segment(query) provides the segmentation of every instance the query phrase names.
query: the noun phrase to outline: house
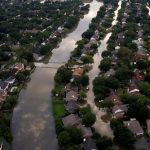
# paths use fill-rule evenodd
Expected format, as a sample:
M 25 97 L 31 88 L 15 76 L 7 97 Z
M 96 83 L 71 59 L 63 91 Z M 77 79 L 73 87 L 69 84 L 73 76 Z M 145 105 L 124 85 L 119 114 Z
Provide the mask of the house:
M 147 125 L 147 132 L 150 137 L 150 120 L 148 120 L 146 121 Z
M 118 39 L 124 39 L 125 37 L 123 32 L 117 34 Z
M 142 56 L 146 58 L 148 55 L 147 51 L 145 50 L 143 46 L 138 46 L 138 49 L 137 54 Z
M 144 44 L 143 38 L 138 38 L 137 43 L 138 47 L 139 46 L 145 45 Z
M 95 34 L 99 35 L 99 31 L 97 30 L 95 30 Z
M 74 69 L 72 71 L 75 69 L 80 67 L 80 65 L 76 65 L 78 64 L 74 65 L 70 68 Z M 76 57 L 72 58 L 76 60 L 77 59 L 81 59 L 79 57 Z
M 124 17 L 127 18 L 129 16 L 125 11 L 124 13 Z
M 141 38 L 143 37 L 143 29 L 139 29 L 138 33 L 138 37 Z
M 79 129 L 80 129 L 83 135 L 83 138 L 89 138 L 93 136 L 92 131 L 90 127 L 86 127 L 81 124 L 80 124 L 76 127 Z
M 129 130 L 133 133 L 135 137 L 139 137 L 144 135 L 144 132 L 139 122 L 135 119 L 130 119 L 130 121 L 125 122 L 125 124 Z
M 111 91 L 109 95 L 105 100 L 109 100 L 113 102 L 115 106 L 116 105 L 121 105 L 122 103 L 119 96 L 117 95 L 118 94 L 113 91 Z
M 98 150 L 96 146 L 96 141 L 95 143 L 94 139 L 90 138 L 89 138 L 85 139 L 85 140 L 83 144 L 84 150 Z
M 1 107 L 6 98 L 7 94 L 5 91 L 1 90 L 0 91 L 0 110 L 1 108 Z
M 77 125 L 81 123 L 81 119 L 78 115 L 74 114 L 71 114 L 67 116 L 63 118 L 62 117 L 62 121 L 65 127 L 69 126 L 73 126 Z
M 83 75 L 84 71 L 84 69 L 79 67 L 77 69 L 76 67 L 73 71 L 73 75 L 72 73 L 73 77 L 79 77 Z
M 34 61 L 41 61 L 43 59 L 43 55 L 42 57 L 41 55 L 37 53 L 33 53 L 33 55 L 32 53 Z
M 116 66 L 119 60 L 117 56 L 115 55 L 114 54 L 111 58 L 111 65 L 115 66 L 115 64 Z
M 141 59 L 145 59 L 149 56 L 143 52 L 145 51 L 142 51 L 138 50 L 138 51 L 134 53 L 133 58 L 134 61 L 137 61 Z
M 124 18 L 123 17 L 122 22 L 123 25 L 126 24 L 126 18 Z
M 106 9 L 110 10 L 114 7 L 110 4 L 108 4 L 108 7 Z
M 117 44 L 121 45 L 119 44 L 123 43 L 125 37 L 123 32 L 119 33 L 118 32 L 117 38 L 118 36 L 116 44 Z
M 11 45 L 11 48 L 14 49 L 19 49 L 20 48 L 20 44 L 18 43 L 16 44 Z
M 108 70 L 104 75 L 104 77 L 109 77 L 114 75 L 115 74 L 115 70 L 112 68 Z
M 117 54 L 120 48 L 120 46 L 116 46 L 115 49 L 115 50 Z
M 0 90 L 7 91 L 9 87 L 9 83 L 4 81 L 1 81 L 0 84 Z
M 57 32 L 61 34 L 63 32 L 64 28 L 60 26 L 59 28 L 58 26 Z
M 20 63 L 17 63 L 12 67 L 18 70 L 19 71 L 23 71 L 24 69 L 24 64 Z
M 79 64 L 83 64 L 83 61 L 79 59 L 75 61 L 77 62 L 75 63 Z
M 136 69 L 135 71 L 134 69 L 134 74 L 135 80 L 140 81 L 144 80 L 144 73 L 138 69 Z
M 40 31 L 34 28 L 30 30 L 28 29 L 27 31 L 27 29 L 22 32 L 26 33 L 31 33 L 35 34 L 39 32 Z
M 99 34 L 97 33 L 95 33 L 91 38 L 90 40 L 92 40 L 92 38 L 96 40 L 96 42 L 99 38 Z
M 69 91 L 66 93 L 66 98 L 64 99 L 68 102 L 72 100 L 75 101 L 79 100 L 78 99 L 78 92 L 77 92 L 73 90 Z
M 113 117 L 117 119 L 123 119 L 125 116 L 125 114 L 128 110 L 128 105 L 115 105 L 112 109 Z
M 84 45 L 84 49 L 85 51 L 89 51 L 91 49 L 91 45 L 93 44 L 90 43 L 88 43 Z
M 136 95 L 138 95 L 140 91 L 136 84 L 130 84 L 128 90 L 127 90 L 129 94 Z
M 93 37 L 95 36 L 91 37 L 89 44 L 92 46 L 92 45 L 97 44 L 97 37 Z M 91 46 L 89 50 L 90 52 L 91 50 Z
M 144 42 L 142 38 L 139 38 L 136 40 L 131 41 L 136 44 L 138 45 L 136 46 L 141 46 L 145 43 Z
M 75 113 L 78 109 L 79 106 L 78 105 L 77 101 L 71 100 L 68 102 L 67 102 L 66 106 L 65 104 L 66 110 L 70 113 Z
M 14 76 L 11 76 L 4 81 L 10 84 L 10 85 L 14 84 L 14 83 L 16 79 Z
M 16 75 L 20 72 L 24 70 L 24 64 L 20 63 L 18 63 L 14 64 L 11 68 L 11 73 L 14 75 Z
M 65 90 L 67 92 L 72 90 L 78 92 L 78 87 L 73 85 L 74 84 L 69 83 L 67 85 L 66 83 Z
M 31 71 L 32 69 L 32 67 L 28 65 L 28 67 L 27 65 L 25 69 L 28 71 Z

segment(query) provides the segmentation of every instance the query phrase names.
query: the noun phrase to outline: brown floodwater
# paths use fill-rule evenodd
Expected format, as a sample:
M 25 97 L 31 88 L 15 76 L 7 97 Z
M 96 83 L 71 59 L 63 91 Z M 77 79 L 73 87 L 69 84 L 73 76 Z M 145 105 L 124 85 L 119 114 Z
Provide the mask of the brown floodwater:
M 89 90 L 87 94 L 87 102 L 90 106 L 93 112 L 95 113 L 96 117 L 96 121 L 93 127 L 97 130 L 96 131 L 103 135 L 106 135 L 110 137 L 113 137 L 113 133 L 110 127 L 109 123 L 104 122 L 101 118 L 102 116 L 106 114 L 107 113 L 102 110 L 104 109 L 99 109 L 95 104 L 95 100 L 94 102 L 95 97 L 93 91 L 93 80 L 99 75 L 100 71 L 98 66 L 99 66 L 102 59 L 102 57 L 101 55 L 103 51 L 107 49 L 107 43 L 112 33 L 111 32 L 107 34 L 103 40 L 101 40 L 101 43 L 99 47 L 98 46 L 98 51 L 94 56 L 94 61 L 92 70 L 88 73 L 89 79 L 90 79 L 89 84 Z M 118 7 L 114 13 L 114 17 L 113 19 L 111 29 L 115 24 L 116 26 L 117 22 L 118 12 L 121 8 L 122 1 L 120 0 L 118 3 Z
M 59 45 L 59 47 L 53 50 L 53 53 L 49 61 L 51 63 L 48 65 L 52 65 L 51 61 L 52 62 L 58 62 L 57 67 L 43 68 L 42 65 L 36 68 L 34 72 L 31 76 L 31 80 L 27 84 L 25 88 L 21 90 L 20 95 L 19 93 L 18 103 L 13 112 L 12 123 L 11 121 L 12 131 L 13 135 L 12 150 L 57 150 L 58 148 L 56 137 L 54 120 L 52 110 L 51 91 L 54 86 L 54 76 L 56 72 L 58 67 L 60 66 L 62 62 L 67 62 L 70 56 L 71 51 L 73 51 L 76 46 L 75 43 L 81 39 L 81 34 L 88 29 L 89 24 L 92 18 L 96 16 L 97 12 L 102 4 L 103 3 L 95 0 L 90 3 L 90 9 L 88 13 L 81 19 L 80 19 L 79 23 L 74 31 L 66 36 Z

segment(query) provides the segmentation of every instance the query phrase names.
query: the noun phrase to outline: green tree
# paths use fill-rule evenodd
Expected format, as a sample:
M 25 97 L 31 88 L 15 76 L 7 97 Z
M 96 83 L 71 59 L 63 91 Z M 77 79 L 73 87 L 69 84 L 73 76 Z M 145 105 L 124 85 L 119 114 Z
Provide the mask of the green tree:
M 91 55 L 87 55 L 85 56 L 84 56 L 80 59 L 82 60 L 84 64 L 89 64 L 93 63 L 93 57 Z
M 138 62 L 137 60 L 136 67 L 141 70 L 143 69 L 146 69 L 148 66 L 148 64 L 146 60 L 139 60 Z
M 105 101 L 101 102 L 101 107 L 104 108 L 108 108 L 110 110 L 114 105 L 112 101 L 108 100 L 103 100 Z
M 145 122 L 147 118 L 148 120 L 149 116 L 149 111 L 146 105 L 138 102 L 137 100 L 136 102 L 129 105 L 129 108 L 127 114 L 130 118 L 135 118 L 140 121 Z
M 101 62 L 99 66 L 99 68 L 102 69 L 100 70 L 105 72 L 108 71 L 110 69 L 111 65 L 111 59 L 109 58 L 104 58 Z
M 90 113 L 85 114 L 82 119 L 83 123 L 84 124 L 86 125 L 84 126 L 91 126 L 95 123 L 96 119 L 96 118 L 95 114 L 88 112 Z
M 72 78 L 72 73 L 71 69 L 67 68 L 66 68 L 63 66 L 61 67 L 57 70 L 57 72 L 55 76 L 55 80 L 58 84 L 62 83 L 66 83 L 70 82 L 71 76 Z
M 122 82 L 127 81 L 130 79 L 131 79 L 132 75 L 133 77 L 133 72 L 130 70 L 126 68 L 120 68 L 116 71 L 115 76 L 118 80 Z
M 111 52 L 107 50 L 106 50 L 102 52 L 102 57 L 104 58 L 110 56 L 111 56 Z
M 139 87 L 141 93 L 147 96 L 150 96 L 150 84 L 147 82 L 140 82 Z
M 82 75 L 81 78 L 81 85 L 83 86 L 87 86 L 89 83 L 89 79 L 88 75 Z
M 71 138 L 71 142 L 75 144 L 78 144 L 82 143 L 82 134 L 81 130 L 75 127 L 69 127 L 65 130 L 67 130 Z
M 60 146 L 63 146 L 68 144 L 69 142 L 70 144 L 71 138 L 69 134 L 67 131 L 63 131 L 59 133 L 57 139 L 58 137 L 58 142 Z
M 56 94 L 60 97 L 64 97 L 65 93 L 65 91 L 64 86 L 58 85 L 52 90 L 53 95 L 57 95 Z
M 107 148 L 111 147 L 113 144 L 112 139 L 105 136 L 102 137 L 100 137 L 96 142 L 96 146 L 97 144 L 98 149 L 107 150 Z
M 40 53 L 43 55 L 47 54 L 51 49 L 52 48 L 50 44 L 45 44 L 47 45 L 43 45 L 40 49 Z
M 93 35 L 94 34 L 94 30 L 90 29 L 87 30 L 87 31 L 82 34 L 82 36 L 83 38 L 90 39 Z
M 150 72 L 147 72 L 146 75 L 145 79 L 150 85 Z
M 86 97 L 86 95 L 85 91 L 81 90 L 79 93 L 79 100 L 84 100 Z
M 26 80 L 26 77 L 24 73 L 22 72 L 21 72 L 17 74 L 16 79 L 20 82 L 22 82 Z
M 110 125 L 114 132 L 114 136 L 115 136 L 114 138 L 118 144 L 120 144 L 124 146 L 125 147 L 133 146 L 134 142 L 135 142 L 135 138 L 134 136 L 128 128 L 124 126 L 122 122 L 115 119 L 112 119 Z

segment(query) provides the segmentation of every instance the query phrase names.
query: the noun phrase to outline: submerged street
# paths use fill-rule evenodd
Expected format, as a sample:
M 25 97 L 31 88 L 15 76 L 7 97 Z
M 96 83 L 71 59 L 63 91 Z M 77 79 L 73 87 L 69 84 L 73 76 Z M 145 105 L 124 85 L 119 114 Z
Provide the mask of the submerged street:
M 99 67 L 98 67 L 100 63 L 101 59 L 102 61 L 102 57 L 101 55 L 103 51 L 107 49 L 107 42 L 109 39 L 112 33 L 111 32 L 106 35 L 106 36 L 102 41 L 101 39 L 101 43 L 98 49 L 98 53 L 94 55 L 94 62 L 92 66 L 94 67 L 92 69 L 88 74 L 90 80 L 89 85 L 89 90 L 87 94 L 87 102 L 90 106 L 92 111 L 96 114 L 96 121 L 94 125 L 94 127 L 100 134 L 110 136 L 108 137 L 113 137 L 113 134 L 109 124 L 102 121 L 101 116 L 105 115 L 105 112 L 101 110 L 99 110 L 99 109 L 95 104 L 94 98 L 95 98 L 93 91 L 93 80 L 98 76 L 99 72 Z M 121 8 L 121 5 L 122 1 L 120 0 L 118 4 L 118 8 L 117 9 L 114 13 L 115 15 L 113 19 L 112 26 L 112 28 L 115 24 L 116 26 L 117 20 L 118 12 Z

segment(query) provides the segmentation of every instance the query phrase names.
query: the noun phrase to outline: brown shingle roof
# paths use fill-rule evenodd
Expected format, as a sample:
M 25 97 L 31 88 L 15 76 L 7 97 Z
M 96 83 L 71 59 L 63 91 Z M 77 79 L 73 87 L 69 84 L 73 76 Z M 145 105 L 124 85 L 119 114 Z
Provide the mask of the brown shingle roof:
M 139 122 L 135 119 L 131 119 L 131 120 L 127 122 L 127 126 L 130 131 L 136 136 L 140 136 L 144 134 L 144 132 Z
M 66 105 L 66 110 L 70 113 L 75 113 L 77 111 L 78 107 L 78 105 L 76 101 L 70 100 L 72 101 L 69 101 Z
M 138 95 L 140 91 L 139 90 L 138 86 L 135 84 L 130 84 L 128 89 L 128 93 L 134 95 Z
M 78 115 L 72 114 L 71 114 L 67 116 L 63 118 L 62 117 L 62 121 L 65 127 L 68 126 L 72 126 L 80 124 L 81 120 Z
M 111 93 L 110 91 L 109 97 L 105 98 L 108 100 L 110 100 L 116 105 L 121 105 L 122 103 L 119 96 L 117 95 L 118 94 L 112 91 Z
M 73 101 L 77 101 L 78 99 L 78 93 L 75 91 L 72 90 L 66 93 L 66 98 L 65 98 L 67 102 L 73 100 Z
M 75 77 L 76 76 L 82 76 L 82 75 L 84 71 L 84 69 L 79 67 L 80 68 L 75 68 L 73 72 L 73 76 Z
M 115 118 L 120 119 L 124 118 L 124 116 L 128 109 L 127 105 L 118 105 L 120 106 L 116 105 L 112 108 L 112 111 Z
M 92 133 L 91 128 L 83 126 L 84 125 L 80 124 L 76 127 L 78 128 L 82 131 L 83 137 L 86 138 L 92 137 L 93 134 Z
M 72 90 L 77 92 L 78 91 L 78 87 L 71 84 L 72 83 L 67 83 L 69 84 L 66 84 L 65 88 L 66 92 L 71 91 Z

